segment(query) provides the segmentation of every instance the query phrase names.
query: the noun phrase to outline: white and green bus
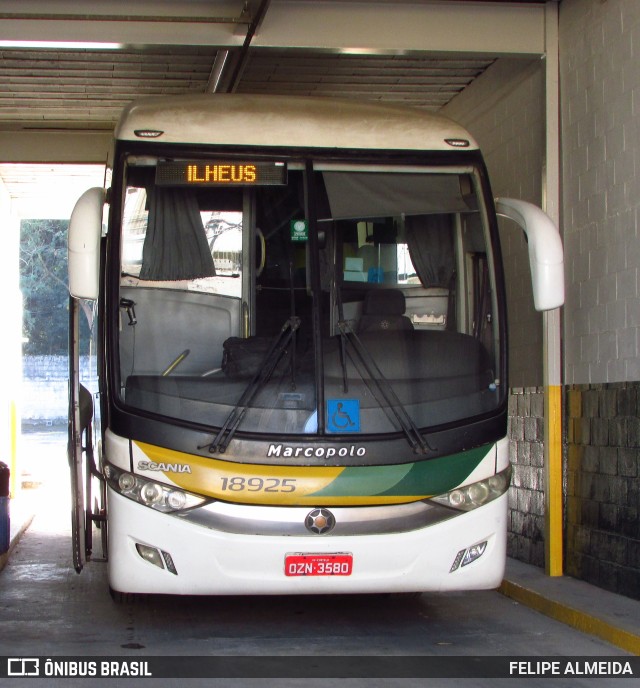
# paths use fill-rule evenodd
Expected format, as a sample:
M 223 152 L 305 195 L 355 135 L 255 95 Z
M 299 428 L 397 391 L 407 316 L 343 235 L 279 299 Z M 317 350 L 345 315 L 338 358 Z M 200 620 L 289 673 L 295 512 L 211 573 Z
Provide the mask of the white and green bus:
M 562 249 L 557 229 L 540 209 L 519 201 L 493 198 L 479 147 L 461 125 L 422 111 L 354 101 L 239 95 L 200 95 L 138 100 L 125 109 L 116 130 L 106 189 L 90 189 L 78 200 L 69 229 L 71 333 L 70 456 L 74 502 L 74 562 L 78 572 L 92 555 L 94 526 L 99 526 L 113 594 L 148 593 L 203 595 L 408 592 L 494 588 L 501 582 L 505 565 L 507 502 L 510 471 L 507 431 L 507 356 L 505 294 L 496 213 L 515 219 L 527 233 L 536 308 L 556 308 L 563 302 Z M 97 363 L 98 394 L 88 393 L 79 376 L 78 318 L 91 311 Z

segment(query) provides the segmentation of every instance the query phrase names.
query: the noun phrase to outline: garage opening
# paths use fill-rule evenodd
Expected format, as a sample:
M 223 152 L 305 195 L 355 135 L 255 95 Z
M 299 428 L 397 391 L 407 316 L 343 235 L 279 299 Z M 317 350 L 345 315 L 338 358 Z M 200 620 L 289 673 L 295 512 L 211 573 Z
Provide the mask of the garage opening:
M 104 186 L 105 165 L 29 164 L 0 164 L 0 219 L 3 235 L 3 250 L 0 254 L 0 281 L 5 299 L 5 317 L 3 321 L 3 359 L 5 375 L 9 378 L 0 393 L 2 403 L 12 410 L 9 427 L 2 426 L 2 446 L 10 448 L 10 456 L 2 459 L 11 466 L 11 494 L 25 487 L 36 485 L 55 473 L 63 472 L 67 427 L 68 370 L 67 356 L 68 338 L 68 309 L 66 232 L 72 209 L 79 195 L 90 186 Z

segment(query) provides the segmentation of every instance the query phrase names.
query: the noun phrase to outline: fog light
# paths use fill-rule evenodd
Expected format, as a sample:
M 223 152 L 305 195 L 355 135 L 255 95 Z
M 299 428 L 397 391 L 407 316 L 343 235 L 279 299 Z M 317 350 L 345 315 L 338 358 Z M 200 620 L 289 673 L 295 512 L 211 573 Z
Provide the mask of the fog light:
M 463 558 L 466 552 L 466 550 L 462 550 L 458 552 L 450 569 L 450 573 L 458 569 Z
M 144 545 L 137 543 L 136 546 L 139 555 L 145 560 L 154 565 L 160 567 L 158 568 L 164 569 L 163 559 L 159 551 L 155 548 Z
M 455 571 L 459 568 L 467 565 L 480 558 L 487 548 L 487 541 L 474 545 L 466 549 L 461 550 L 458 552 L 450 569 L 450 573 Z
M 166 566 L 169 571 L 175 575 L 178 575 L 173 559 L 168 552 L 162 551 L 162 555 L 164 559 Z
M 465 566 L 480 558 L 485 551 L 487 546 L 487 542 L 485 541 L 469 548 L 466 552 L 461 563 L 461 567 Z

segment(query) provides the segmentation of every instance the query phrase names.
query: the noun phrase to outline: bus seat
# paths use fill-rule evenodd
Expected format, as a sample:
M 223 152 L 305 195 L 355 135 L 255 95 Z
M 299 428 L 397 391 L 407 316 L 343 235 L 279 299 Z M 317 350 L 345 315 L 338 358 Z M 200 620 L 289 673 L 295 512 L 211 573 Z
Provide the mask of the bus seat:
M 403 292 L 397 289 L 377 289 L 366 292 L 364 301 L 363 312 L 358 325 L 358 332 L 364 332 L 394 330 L 409 330 L 413 329 L 410 319 L 404 315 L 405 311 L 405 298 Z

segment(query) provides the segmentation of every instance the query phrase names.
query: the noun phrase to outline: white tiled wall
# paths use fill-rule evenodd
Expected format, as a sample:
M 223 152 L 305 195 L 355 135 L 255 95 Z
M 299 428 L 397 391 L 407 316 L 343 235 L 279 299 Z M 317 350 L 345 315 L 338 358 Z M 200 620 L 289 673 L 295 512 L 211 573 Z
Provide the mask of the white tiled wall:
M 562 137 L 562 226 L 565 249 L 567 298 L 564 310 L 564 382 L 568 384 L 640 381 L 640 33 L 640 0 L 563 0 L 560 6 L 560 73 Z M 500 60 L 442 111 L 467 126 L 483 148 L 491 176 L 495 195 L 509 195 L 540 203 L 544 152 L 544 75 L 541 63 L 525 65 L 516 61 Z M 511 386 L 541 385 L 541 318 L 533 311 L 524 243 L 522 237 L 502 231 L 506 267 L 510 329 Z
M 636 0 L 563 0 L 560 6 L 560 46 L 564 232 L 567 286 L 564 341 L 566 384 L 597 383 L 640 380 L 640 238 L 638 234 L 638 215 L 640 208 L 640 2 Z
M 483 152 L 490 175 L 494 196 L 511 196 L 541 205 L 543 168 L 545 144 L 544 119 L 544 71 L 540 61 L 507 60 L 503 59 L 496 62 L 468 88 L 443 109 L 442 113 L 466 126 L 478 142 Z M 506 280 L 509 323 L 510 387 L 533 387 L 542 384 L 542 317 L 534 311 L 526 246 L 522 233 L 515 225 L 504 221 L 501 231 L 501 236 Z

